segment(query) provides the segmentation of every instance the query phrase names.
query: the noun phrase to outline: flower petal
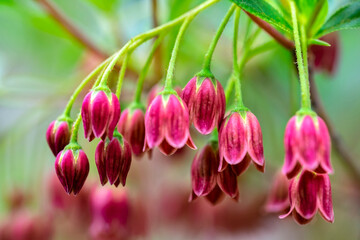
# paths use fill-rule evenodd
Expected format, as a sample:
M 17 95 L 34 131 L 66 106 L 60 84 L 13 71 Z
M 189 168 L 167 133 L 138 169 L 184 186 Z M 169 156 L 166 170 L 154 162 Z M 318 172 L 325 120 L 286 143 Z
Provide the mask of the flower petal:
M 333 209 L 332 200 L 331 185 L 329 177 L 327 174 L 319 174 L 318 176 L 317 174 L 319 192 L 318 193 L 318 204 L 319 210 L 324 219 L 329 222 L 334 222 L 334 213 Z
M 330 174 L 334 172 L 331 163 L 330 159 L 331 155 L 331 140 L 330 138 L 328 129 L 324 121 L 319 117 L 318 118 L 318 136 L 319 146 L 317 152 L 317 158 L 319 163 L 320 161 L 320 166 L 322 170 L 323 171 L 316 171 L 319 173 L 325 173 Z
M 284 166 L 283 164 L 282 172 L 290 179 L 296 176 L 301 169 L 301 165 L 297 163 L 297 154 L 295 150 L 296 142 L 296 115 L 289 120 L 289 121 L 286 126 L 284 139 L 285 155 Z
M 318 145 L 316 129 L 314 122 L 311 116 L 305 116 L 303 120 L 302 121 L 297 137 L 297 141 L 299 153 L 299 159 L 301 163 L 303 168 L 309 170 L 314 170 L 318 167 L 319 163 L 316 158 L 317 151 Z
M 237 178 L 236 174 L 232 171 L 231 167 L 228 166 L 226 169 L 218 174 L 218 178 L 217 180 L 218 184 L 222 191 L 229 195 L 231 198 L 235 198 L 238 197 L 238 189 Z
M 145 115 L 145 131 L 146 143 L 151 150 L 153 147 L 158 145 L 163 141 L 164 137 L 164 126 L 165 122 L 162 111 L 164 110 L 162 100 L 162 96 L 158 95 L 152 102 L 148 108 Z
M 246 117 L 246 126 L 247 134 L 248 148 L 248 152 L 257 168 L 261 171 L 263 172 L 265 163 L 264 159 L 263 144 L 263 140 L 261 128 L 259 123 L 255 115 L 249 111 L 248 110 Z
M 108 98 L 105 92 L 102 91 L 98 91 L 93 93 L 91 100 L 91 122 L 95 137 L 99 138 L 103 136 L 107 129 L 110 112 L 110 103 Z
M 185 104 L 180 102 L 178 98 L 174 95 L 169 95 L 166 104 L 164 117 L 166 117 L 166 123 L 165 128 L 166 126 L 165 136 L 167 140 L 168 144 L 169 144 L 174 148 L 182 148 L 186 143 L 188 139 L 189 135 L 189 121 L 188 110 Z
M 247 150 L 247 146 L 245 124 L 243 119 L 239 113 L 235 112 L 229 116 L 227 121 L 224 121 L 221 127 L 219 140 L 221 154 L 219 155 L 224 157 L 227 162 L 232 165 L 235 165 L 241 162 L 244 158 L 246 154 Z
M 85 97 L 82 104 L 81 113 L 83 123 L 84 131 L 84 135 L 87 140 L 90 141 L 92 140 L 89 140 L 92 133 L 92 127 L 90 111 L 90 105 L 91 101 L 92 91 L 85 96 Z

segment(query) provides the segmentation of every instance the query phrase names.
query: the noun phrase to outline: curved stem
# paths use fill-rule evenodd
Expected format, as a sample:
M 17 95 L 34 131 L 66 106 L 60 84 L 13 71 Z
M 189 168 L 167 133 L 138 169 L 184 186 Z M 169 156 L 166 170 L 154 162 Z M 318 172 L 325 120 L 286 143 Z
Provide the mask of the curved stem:
M 171 90 L 172 88 L 172 81 L 175 69 L 175 64 L 177 55 L 182 37 L 189 24 L 193 18 L 195 16 L 191 16 L 188 18 L 186 18 L 184 22 L 181 26 L 177 36 L 175 42 L 172 52 L 168 68 L 166 77 L 164 90 Z
M 308 57 L 307 53 L 308 49 L 307 43 L 308 44 L 307 40 L 307 36 L 305 28 L 302 24 L 300 28 L 301 34 L 301 44 L 303 55 L 304 68 L 307 81 L 308 86 L 309 84 L 309 74 Z M 310 90 L 309 91 L 310 93 Z
M 116 95 L 119 100 L 120 100 L 120 98 L 121 90 L 125 74 L 126 70 L 131 54 L 131 52 L 128 52 L 125 56 L 121 69 L 119 73 L 117 86 Z
M 72 127 L 72 131 L 71 136 L 70 143 L 77 143 L 78 135 L 79 126 L 81 122 L 82 117 L 81 116 L 81 112 L 79 112 L 78 116 Z
M 154 43 L 148 57 L 140 74 L 139 77 L 136 89 L 134 101 L 137 103 L 140 103 L 141 98 L 141 94 L 145 78 L 147 74 L 149 69 L 154 55 L 164 36 L 162 35 L 158 37 Z
M 311 110 L 310 93 L 309 82 L 306 76 L 306 72 L 303 60 L 303 54 L 301 46 L 298 23 L 296 6 L 294 2 L 295 1 L 290 1 L 291 12 L 292 18 L 294 37 L 298 67 L 301 88 L 302 108 L 304 110 Z M 307 36 L 302 36 L 305 37 Z
M 205 57 L 203 65 L 203 69 L 210 72 L 210 69 L 212 57 L 217 44 L 226 26 L 236 7 L 237 7 L 236 4 L 232 4 L 232 5 L 225 16 L 220 25 L 214 37 L 206 54 Z
M 66 117 L 70 117 L 70 113 L 73 105 L 76 99 L 85 86 L 92 80 L 94 76 L 100 72 L 108 62 L 110 60 L 106 60 L 90 73 L 81 83 L 76 89 L 70 98 L 65 108 L 63 115 Z

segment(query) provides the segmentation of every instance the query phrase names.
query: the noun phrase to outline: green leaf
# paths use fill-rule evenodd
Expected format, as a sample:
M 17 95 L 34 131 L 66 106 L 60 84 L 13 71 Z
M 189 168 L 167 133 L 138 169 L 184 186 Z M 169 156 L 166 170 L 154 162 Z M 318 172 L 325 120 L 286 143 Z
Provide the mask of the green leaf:
M 360 2 L 353 2 L 339 9 L 331 16 L 317 33 L 315 38 L 318 38 L 329 33 L 345 29 L 350 29 L 359 28 L 360 26 Z
M 332 45 L 324 41 L 317 39 L 309 39 L 308 41 L 308 45 L 314 45 L 325 46 L 329 47 Z
M 280 29 L 286 32 L 291 33 L 292 33 L 292 27 L 290 23 L 285 19 L 283 14 L 282 14 L 272 6 L 264 0 L 230 0 L 246 11 L 258 17 L 263 20 Z

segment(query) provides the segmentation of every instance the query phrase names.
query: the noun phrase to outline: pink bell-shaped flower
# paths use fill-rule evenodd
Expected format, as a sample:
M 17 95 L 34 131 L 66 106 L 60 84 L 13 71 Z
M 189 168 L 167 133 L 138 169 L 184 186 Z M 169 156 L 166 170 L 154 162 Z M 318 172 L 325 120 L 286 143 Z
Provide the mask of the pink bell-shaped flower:
M 255 115 L 248 111 L 233 111 L 223 121 L 219 133 L 219 146 L 220 160 L 219 171 L 222 171 L 226 166 L 228 164 L 232 165 L 233 171 L 238 175 L 239 175 L 246 170 L 252 160 L 258 170 L 262 172 L 264 171 L 265 162 L 264 158 L 262 133 L 260 125 Z
M 177 95 L 175 91 L 168 93 L 162 93 L 156 96 L 148 108 L 145 115 L 145 141 L 144 150 L 153 148 L 158 146 L 161 152 L 166 155 L 171 155 L 177 151 L 175 150 L 182 148 L 186 143 L 191 149 L 196 149 L 189 132 L 189 118 L 187 106 Z
M 296 176 L 300 171 L 302 169 L 319 173 L 325 173 L 329 174 L 333 172 L 333 169 L 330 162 L 331 141 L 327 127 L 324 121 L 320 117 L 307 115 L 301 116 L 296 115 L 290 119 L 287 125 L 284 138 L 285 152 L 285 159 L 283 167 L 283 173 L 290 179 Z
M 143 152 L 143 148 L 145 139 L 145 115 L 142 109 L 138 108 L 128 108 L 122 112 L 118 125 L 118 129 L 119 131 L 127 141 L 130 144 L 132 152 L 139 157 Z
M 96 149 L 95 156 L 95 161 L 98 171 L 100 179 L 101 184 L 104 185 L 109 181 L 111 185 L 113 184 L 117 187 L 120 183 L 125 187 L 127 175 L 130 168 L 131 162 L 131 149 L 129 145 L 125 139 L 116 131 L 115 132 L 113 138 L 110 140 L 108 139 L 100 141 Z
M 276 173 L 276 174 L 269 193 L 265 207 L 265 211 L 272 213 L 281 213 L 286 212 L 288 211 L 290 207 L 289 196 L 289 186 L 290 180 L 280 171 Z
M 330 180 L 327 174 L 317 174 L 313 172 L 307 171 L 303 171 L 298 179 L 292 179 L 290 183 L 289 189 L 290 209 L 288 213 L 280 216 L 281 220 L 282 219 L 288 216 L 292 213 L 295 220 L 300 224 L 305 224 L 311 221 L 315 215 L 318 210 L 322 216 L 325 220 L 332 223 L 334 220 L 334 215 L 332 201 L 331 187 Z
M 194 124 L 195 128 L 202 134 L 206 135 L 212 132 L 214 128 L 219 126 L 224 116 L 226 104 L 224 91 L 222 86 L 219 81 L 213 78 L 203 77 L 197 76 L 192 78 L 184 88 L 181 96 L 183 100 L 187 105 L 189 112 L 190 121 Z
M 71 128 L 70 130 L 71 122 L 69 121 L 62 121 L 56 120 L 52 122 L 51 122 L 46 132 L 46 139 L 49 146 L 55 157 L 61 151 L 65 148 L 65 146 L 69 143 L 71 134 Z
M 89 172 L 89 163 L 88 159 L 86 155 L 79 145 L 70 143 L 66 148 L 57 155 L 55 162 L 55 170 L 58 177 L 66 192 L 69 194 L 73 192 L 75 195 L 79 193 L 84 184 Z
M 111 139 L 114 130 L 119 120 L 120 114 L 120 104 L 118 99 L 115 94 L 111 93 L 110 89 L 106 88 L 97 88 L 86 95 L 83 102 L 81 111 L 81 115 L 83 120 L 84 131 L 85 137 L 88 141 L 92 141 L 94 137 L 101 138 L 104 140 L 107 135 Z

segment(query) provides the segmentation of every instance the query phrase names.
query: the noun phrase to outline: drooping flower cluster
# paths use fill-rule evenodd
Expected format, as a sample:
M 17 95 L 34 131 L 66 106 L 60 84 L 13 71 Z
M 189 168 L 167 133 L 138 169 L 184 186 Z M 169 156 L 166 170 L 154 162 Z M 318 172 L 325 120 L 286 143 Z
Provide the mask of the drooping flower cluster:
M 219 158 L 219 153 L 218 146 L 217 142 L 210 142 L 196 154 L 191 167 L 191 173 L 192 193 L 190 196 L 189 201 L 193 201 L 198 197 L 204 196 L 207 200 L 213 204 L 218 203 L 222 198 L 224 192 L 233 199 L 238 200 L 239 196 L 238 186 L 237 181 L 237 176 L 231 167 L 229 166 L 224 170 L 222 172 L 218 172 Z
M 286 127 L 284 140 L 285 150 L 285 158 L 282 172 L 290 179 L 290 184 L 288 192 L 289 197 L 290 211 L 286 214 L 279 217 L 284 218 L 288 216 L 292 213 L 296 221 L 301 224 L 305 224 L 311 221 L 318 210 L 326 221 L 333 222 L 334 218 L 332 203 L 330 180 L 328 174 L 334 173 L 330 160 L 331 142 L 328 130 L 324 121 L 315 114 L 298 114 L 290 119 Z

